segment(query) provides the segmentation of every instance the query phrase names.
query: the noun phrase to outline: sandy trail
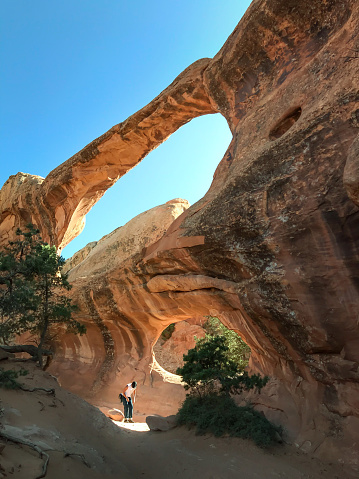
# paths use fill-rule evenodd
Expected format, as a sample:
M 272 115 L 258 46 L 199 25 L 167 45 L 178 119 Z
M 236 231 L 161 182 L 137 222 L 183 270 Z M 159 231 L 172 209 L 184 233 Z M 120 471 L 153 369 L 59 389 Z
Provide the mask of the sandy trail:
M 285 446 L 277 446 L 268 451 L 260 449 L 249 441 L 233 438 L 215 438 L 209 435 L 203 436 L 196 436 L 193 431 L 182 428 L 176 428 L 167 432 L 140 432 L 144 427 L 142 423 L 130 424 L 117 423 L 123 434 L 123 439 L 119 444 L 119 458 L 134 478 L 159 479 L 173 478 L 192 479 L 269 479 L 273 478 L 304 479 L 343 479 L 347 477 L 340 467 L 328 466 L 324 465 L 319 461 L 297 451 L 291 447 Z
M 298 451 L 293 447 L 279 445 L 269 450 L 262 450 L 249 441 L 233 438 L 215 438 L 209 435 L 197 437 L 192 429 L 175 428 L 167 432 L 149 431 L 145 422 L 129 423 L 115 423 L 101 413 L 99 409 L 61 388 L 53 377 L 30 364 L 25 364 L 30 373 L 21 379 L 21 383 L 28 387 L 52 388 L 54 393 L 49 394 L 42 390 L 29 393 L 21 390 L 0 390 L 0 478 L 31 479 L 38 477 L 44 462 L 33 449 L 1 438 L 4 433 L 33 442 L 48 454 L 50 459 L 45 479 L 170 479 L 175 478 L 190 479 L 342 479 L 351 478 L 337 465 L 326 465 Z M 20 369 L 21 364 L 8 362 L 7 368 Z

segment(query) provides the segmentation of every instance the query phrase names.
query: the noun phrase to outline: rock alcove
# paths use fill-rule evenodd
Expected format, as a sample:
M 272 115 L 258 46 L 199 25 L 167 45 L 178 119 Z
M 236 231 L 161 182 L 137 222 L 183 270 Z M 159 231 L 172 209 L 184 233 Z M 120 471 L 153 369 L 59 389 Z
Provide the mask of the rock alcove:
M 162 332 L 153 348 L 154 358 L 159 365 L 165 370 L 173 374 L 176 374 L 176 369 L 183 366 L 183 355 L 195 346 L 195 337 L 199 338 L 204 337 L 205 333 L 202 324 L 205 322 L 190 318 L 188 320 L 179 322 L 175 324 L 173 323 Z
M 273 140 L 277 139 L 284 135 L 299 119 L 302 113 L 301 107 L 297 107 L 292 109 L 281 118 L 277 124 L 273 127 L 269 134 L 269 139 Z
M 204 338 L 206 334 L 213 335 L 225 335 L 233 350 L 239 352 L 239 358 L 241 365 L 248 363 L 250 356 L 250 349 L 241 340 L 238 334 L 227 329 L 217 318 L 213 318 L 208 315 L 204 317 L 194 318 L 188 318 L 187 320 L 171 324 L 162 332 L 153 348 L 155 365 L 172 374 L 176 374 L 177 369 L 184 366 L 183 356 L 191 349 L 194 348 L 198 339 Z M 178 379 L 179 384 L 181 378 Z

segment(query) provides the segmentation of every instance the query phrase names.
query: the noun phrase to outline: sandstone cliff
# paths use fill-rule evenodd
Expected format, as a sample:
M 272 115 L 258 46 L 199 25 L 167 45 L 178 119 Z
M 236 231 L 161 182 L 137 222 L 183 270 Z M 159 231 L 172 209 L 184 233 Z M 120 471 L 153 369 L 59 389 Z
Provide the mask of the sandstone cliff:
M 150 413 L 169 414 L 178 408 L 179 403 L 184 399 L 184 391 L 178 378 L 168 373 L 156 362 L 152 352 L 152 348 L 163 328 L 171 322 L 151 321 L 146 320 L 141 290 L 145 285 L 140 282 L 138 286 L 132 285 L 131 273 L 128 268 L 137 262 L 146 248 L 160 239 L 172 224 L 190 206 L 186 200 L 175 199 L 141 214 L 98 241 L 91 243 L 82 249 L 66 262 L 64 270 L 69 272 L 69 280 L 73 286 L 71 294 L 74 300 L 81 308 L 77 318 L 85 323 L 88 331 L 86 335 L 76 338 L 69 336 L 57 337 L 56 352 L 56 360 L 49 369 L 60 378 L 62 385 L 100 406 L 114 406 L 118 401 L 118 395 L 128 381 L 136 379 L 140 386 L 138 396 L 144 398 L 136 404 L 136 417 L 143 420 Z M 129 301 L 137 311 L 135 315 L 127 316 L 125 304 Z M 134 306 L 132 293 L 137 287 L 140 293 Z M 94 300 L 94 288 L 101 293 L 101 299 Z M 120 283 L 114 288 L 113 280 L 117 283 L 117 276 Z M 120 311 L 118 304 L 123 303 L 124 308 Z M 118 277 L 119 270 L 123 272 L 122 278 Z M 127 291 L 132 292 L 127 298 Z
M 44 236 L 61 248 L 79 232 L 85 214 L 109 186 L 184 123 L 198 115 L 219 112 L 226 118 L 234 137 L 215 174 L 210 191 L 174 221 L 163 237 L 109 272 L 99 282 L 96 277 L 76 280 L 75 296 L 81 304 L 80 318 L 92 322 L 87 338 L 66 339 L 66 361 L 53 365 L 62 376 L 72 363 L 76 365 L 76 390 L 82 394 L 100 385 L 105 394 L 115 379 L 117 363 L 125 376 L 138 368 L 144 385 L 150 389 L 152 378 L 147 374 L 153 342 L 169 323 L 207 314 L 218 316 L 225 324 L 238 331 L 252 349 L 250 369 L 269 375 L 273 380 L 255 401 L 266 414 L 286 427 L 288 438 L 305 450 L 358 466 L 359 395 L 358 266 L 358 151 L 359 3 L 354 0 L 255 0 L 219 53 L 212 59 L 201 59 L 182 73 L 163 93 L 124 123 L 117 125 L 52 172 L 45 180 L 21 175 L 9 179 L 0 198 L 1 238 L 10 237 L 15 227 L 30 219 L 41 227 Z

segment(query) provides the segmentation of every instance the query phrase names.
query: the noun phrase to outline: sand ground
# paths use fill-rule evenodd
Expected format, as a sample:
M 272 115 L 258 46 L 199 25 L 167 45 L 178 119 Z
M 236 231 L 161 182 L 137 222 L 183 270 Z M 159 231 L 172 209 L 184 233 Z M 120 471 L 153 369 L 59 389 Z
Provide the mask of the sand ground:
M 233 438 L 216 438 L 210 435 L 196 436 L 193 431 L 183 428 L 176 428 L 166 432 L 136 432 L 136 425 L 120 425 L 123 439 L 119 445 L 119 451 L 122 463 L 130 470 L 134 477 L 152 479 L 156 478 L 211 479 L 269 479 L 273 478 L 304 479 L 343 479 L 347 477 L 340 466 L 326 465 L 288 446 L 279 445 L 267 450 L 260 449 L 249 441 Z
M 127 424 L 114 422 L 103 414 L 98 409 L 60 387 L 53 377 L 30 364 L 26 366 L 30 373 L 20 380 L 27 387 L 41 387 L 55 390 L 52 394 L 42 390 L 30 392 L 0 389 L 0 478 L 23 479 L 39 479 L 47 455 L 49 460 L 45 478 L 50 479 L 169 479 L 173 478 L 190 479 L 273 479 L 345 479 L 349 477 L 338 464 L 325 464 L 289 446 L 278 445 L 269 450 L 261 450 L 249 441 L 233 438 L 215 438 L 209 435 L 197 437 L 193 431 L 183 428 L 175 428 L 166 432 L 148 431 L 144 423 Z M 44 452 L 43 457 L 31 447 L 17 442 L 30 442 Z M 20 364 L 7 362 L 6 368 L 21 368 Z M 4 440 L 4 434 L 13 437 L 14 441 Z M 6 366 L 1 362 L 0 367 Z

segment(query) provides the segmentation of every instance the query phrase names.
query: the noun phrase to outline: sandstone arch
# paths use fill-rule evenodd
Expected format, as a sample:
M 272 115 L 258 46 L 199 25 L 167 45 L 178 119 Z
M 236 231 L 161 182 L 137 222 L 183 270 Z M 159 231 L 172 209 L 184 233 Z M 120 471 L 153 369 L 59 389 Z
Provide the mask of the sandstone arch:
M 357 84 L 359 61 L 349 59 L 348 51 L 357 49 L 359 6 L 354 0 L 256 0 L 215 58 L 197 61 L 148 106 L 105 134 L 55 170 L 44 181 L 34 177 L 12 177 L 4 187 L 8 193 L 0 202 L 3 221 L 0 227 L 4 239 L 22 220 L 21 210 L 30 209 L 33 221 L 42 227 L 43 235 L 61 248 L 75 233 L 67 231 L 75 210 L 78 224 L 92 205 L 115 180 L 183 123 L 200 114 L 219 112 L 225 117 L 233 134 L 233 140 L 217 169 L 212 185 L 205 197 L 182 213 L 162 236 L 105 274 L 76 279 L 76 297 L 81 304 L 83 317 L 94 321 L 87 339 L 64 340 L 64 354 L 67 358 L 71 349 L 78 375 L 93 368 L 94 377 L 84 376 L 83 384 L 96 378 L 106 387 L 106 373 L 112 372 L 111 354 L 118 358 L 121 341 L 132 367 L 143 373 L 143 382 L 151 388 L 151 378 L 145 376 L 151 357 L 151 344 L 166 325 L 193 315 L 212 314 L 241 333 L 252 350 L 251 369 L 271 375 L 273 381 L 255 402 L 271 417 L 280 421 L 287 427 L 289 437 L 305 450 L 340 459 L 356 467 L 359 417 L 358 390 L 359 339 L 358 326 L 358 207 L 347 195 L 349 165 L 343 177 L 346 161 L 352 162 L 356 151 L 358 95 Z M 301 108 L 301 116 L 277 138 L 270 138 L 271 131 L 288 112 Z M 102 342 L 102 362 L 93 354 L 81 359 L 81 351 L 91 351 L 99 331 L 105 332 Z M 65 377 L 64 364 L 53 365 Z M 88 178 L 85 186 L 79 179 L 83 173 Z M 87 388 L 76 385 L 82 395 Z M 127 373 L 124 360 L 121 373 Z
M 49 173 L 46 178 L 20 173 L 9 178 L 1 190 L 0 201 L 1 218 L 9 219 L 0 223 L 0 244 L 4 244 L 9 239 L 14 238 L 17 227 L 23 227 L 30 221 L 39 226 L 44 240 L 56 245 L 61 250 L 83 230 L 86 215 L 91 208 L 116 181 L 138 163 L 151 151 L 164 141 L 175 131 L 190 120 L 198 116 L 218 112 L 210 101 L 203 83 L 203 72 L 211 59 L 201 59 L 190 66 L 175 79 L 173 83 L 145 107 L 92 142 L 68 160 Z

